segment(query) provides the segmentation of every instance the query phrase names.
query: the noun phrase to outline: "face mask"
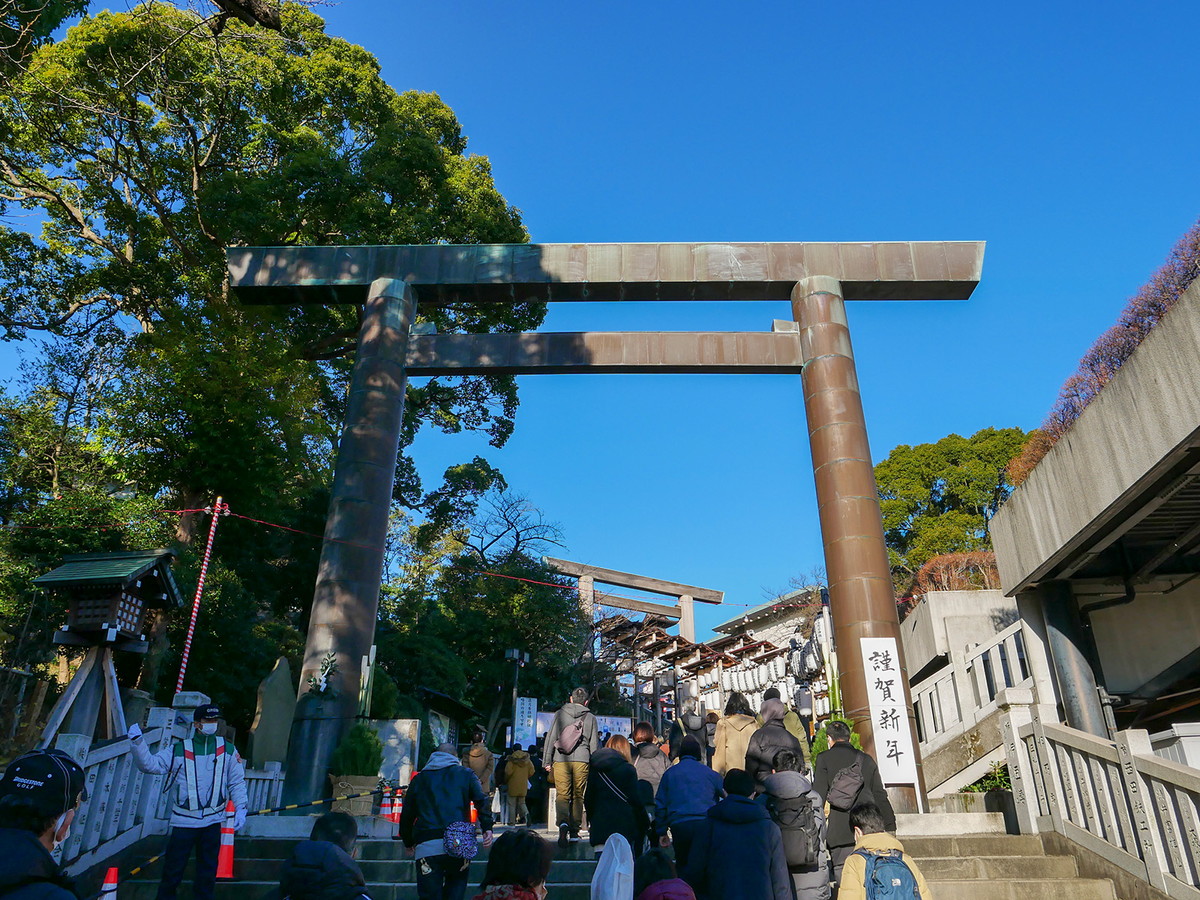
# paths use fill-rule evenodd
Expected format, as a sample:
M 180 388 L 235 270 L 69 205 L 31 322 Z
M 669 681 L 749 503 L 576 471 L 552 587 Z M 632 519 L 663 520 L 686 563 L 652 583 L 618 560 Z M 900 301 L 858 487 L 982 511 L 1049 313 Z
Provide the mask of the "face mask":
M 217 723 L 202 723 L 199 728 L 201 734 L 208 735 L 214 735 L 217 729 Z
M 64 830 L 63 827 L 66 821 L 69 811 L 60 816 L 55 822 L 53 836 L 53 850 L 57 850 L 62 843 L 68 838 L 70 831 L 69 827 Z

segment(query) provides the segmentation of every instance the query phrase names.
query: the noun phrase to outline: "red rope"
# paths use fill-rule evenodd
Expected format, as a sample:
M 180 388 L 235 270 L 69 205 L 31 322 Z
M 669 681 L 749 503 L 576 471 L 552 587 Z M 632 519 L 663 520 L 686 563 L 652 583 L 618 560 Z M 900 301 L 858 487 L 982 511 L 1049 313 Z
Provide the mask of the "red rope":
M 383 548 L 352 541 L 337 539 L 285 525 L 230 512 L 226 506 L 225 515 L 320 540 L 381 552 Z M 573 591 L 577 589 L 575 585 L 567 585 L 483 570 L 474 570 L 476 574 Z M 38 526 L 4 525 L 8 528 L 50 529 L 94 527 L 103 530 L 148 520 L 133 520 L 128 523 L 115 523 L 108 525 L 62 525 Z M 821 609 L 823 604 L 782 603 L 771 603 L 770 610 L 792 609 L 801 610 Z M 604 606 L 603 598 L 630 600 L 645 599 L 597 592 L 598 605 Z M 162 510 L 159 513 L 183 514 L 209 512 L 207 508 L 202 509 Z M 723 602 L 722 606 L 750 609 L 763 604 Z M 912 596 L 896 599 L 897 607 L 912 601 Z

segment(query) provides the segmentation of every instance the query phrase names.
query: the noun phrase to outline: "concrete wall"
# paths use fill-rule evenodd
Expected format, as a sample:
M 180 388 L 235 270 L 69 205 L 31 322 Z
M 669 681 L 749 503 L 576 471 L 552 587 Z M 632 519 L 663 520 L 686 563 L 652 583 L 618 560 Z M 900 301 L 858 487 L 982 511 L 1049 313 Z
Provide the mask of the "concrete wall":
M 1157 463 L 1175 448 L 1191 440 L 1200 430 L 1200 305 L 1200 279 L 1192 285 L 1070 429 L 996 514 L 990 526 L 1004 592 L 1012 594 L 1037 577 L 1038 568 L 1085 536 L 1090 527 Z
M 919 673 L 935 659 L 952 651 L 961 653 L 968 645 L 986 642 L 1018 619 L 1016 601 L 1005 597 L 999 589 L 973 591 L 938 591 L 925 594 L 918 605 L 901 624 L 901 637 L 909 674 Z
M 1168 594 L 1139 592 L 1132 603 L 1097 611 L 1092 614 L 1093 632 L 1102 666 L 1106 688 L 1115 695 L 1134 690 L 1200 646 L 1200 580 L 1185 584 Z M 1090 598 L 1079 595 L 1080 604 L 1086 605 Z M 1187 717 L 1195 717 L 1192 710 Z

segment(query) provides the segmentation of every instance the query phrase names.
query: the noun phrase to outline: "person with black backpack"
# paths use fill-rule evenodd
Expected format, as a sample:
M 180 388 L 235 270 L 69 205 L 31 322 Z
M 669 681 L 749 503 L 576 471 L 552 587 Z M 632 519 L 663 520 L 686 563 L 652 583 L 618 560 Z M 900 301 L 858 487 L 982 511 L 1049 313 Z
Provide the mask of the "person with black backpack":
M 830 892 L 827 851 L 825 847 L 826 824 L 821 797 L 802 773 L 803 759 L 801 754 L 791 749 L 782 749 L 776 753 L 771 774 L 764 779 L 764 797 L 768 813 L 781 831 L 785 856 L 797 900 L 829 900 Z
M 785 728 L 784 721 L 787 709 L 780 699 L 774 698 L 763 701 L 760 713 L 763 725 L 751 736 L 746 755 L 746 770 L 755 778 L 757 791 L 761 794 L 764 790 L 764 781 L 772 772 L 775 758 L 780 751 L 789 750 L 803 757 L 802 747 L 798 739 Z
M 854 850 L 845 863 L 844 878 L 839 890 L 839 900 L 932 900 L 930 889 L 916 862 L 904 853 L 903 844 L 893 835 L 886 832 L 883 813 L 872 803 L 863 803 L 855 806 L 848 815 L 856 841 Z
M 843 865 L 854 849 L 855 837 L 849 821 L 850 810 L 860 802 L 873 802 L 881 812 L 886 831 L 894 832 L 896 828 L 895 815 L 875 762 L 868 754 L 851 746 L 850 728 L 844 721 L 832 720 L 825 727 L 830 746 L 818 755 L 814 768 L 813 786 L 828 806 L 827 845 L 835 883 L 840 883 Z
M 552 774 L 556 794 L 556 816 L 559 833 L 558 842 L 560 847 L 566 847 L 572 839 L 578 841 L 583 815 L 584 794 L 587 785 L 591 756 L 599 747 L 598 730 L 595 715 L 587 709 L 588 692 L 580 686 L 572 692 L 568 701 L 556 712 L 546 737 L 545 769 Z

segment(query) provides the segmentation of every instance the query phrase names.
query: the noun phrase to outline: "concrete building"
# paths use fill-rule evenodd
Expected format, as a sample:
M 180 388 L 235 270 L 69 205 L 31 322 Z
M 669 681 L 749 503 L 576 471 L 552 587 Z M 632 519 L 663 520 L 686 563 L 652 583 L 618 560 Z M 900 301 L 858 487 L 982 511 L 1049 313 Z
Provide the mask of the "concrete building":
M 1200 281 L 1194 282 L 992 520 L 991 529 L 1004 593 L 1016 600 L 1022 617 L 1047 643 L 1067 724 L 1106 737 L 1115 726 L 1161 731 L 1176 723 L 1200 720 L 1200 474 Z

